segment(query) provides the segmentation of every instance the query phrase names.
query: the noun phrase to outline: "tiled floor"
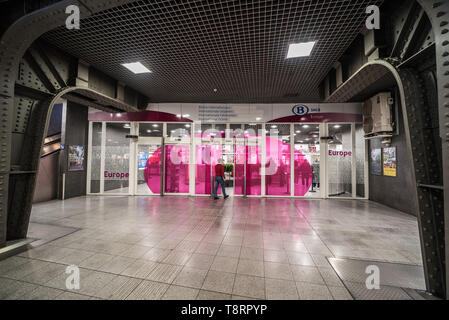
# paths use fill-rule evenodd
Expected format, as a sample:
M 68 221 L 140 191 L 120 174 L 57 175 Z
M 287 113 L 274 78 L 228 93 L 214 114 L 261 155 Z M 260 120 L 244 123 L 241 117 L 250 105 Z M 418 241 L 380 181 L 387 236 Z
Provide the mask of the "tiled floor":
M 60 202 L 56 201 L 35 205 L 33 209 L 31 235 L 34 226 L 51 225 L 50 232 L 58 232 L 58 227 L 62 227 L 61 238 L 40 245 L 19 255 L 0 262 L 0 299 L 281 299 L 353 299 L 325 257 L 345 257 L 419 265 L 421 261 L 417 221 L 412 217 L 369 201 L 279 199 L 246 199 L 242 198 L 214 201 L 208 198 L 167 197 L 85 197 Z M 66 288 L 66 267 L 73 264 L 80 268 L 80 289 L 71 291 Z M 76 231 L 67 235 L 64 230 Z

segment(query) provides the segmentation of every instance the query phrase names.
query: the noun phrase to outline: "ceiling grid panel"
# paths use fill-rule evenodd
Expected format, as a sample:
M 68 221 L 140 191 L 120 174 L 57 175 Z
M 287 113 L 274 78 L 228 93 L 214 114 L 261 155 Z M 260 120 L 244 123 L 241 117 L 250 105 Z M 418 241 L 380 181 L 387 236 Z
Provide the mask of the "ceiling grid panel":
M 232 1 L 224 0 L 164 1 L 145 1 L 141 0 L 107 10 L 82 20 L 81 30 L 68 30 L 62 27 L 45 34 L 42 38 L 83 60 L 146 95 L 154 102 L 197 102 L 252 103 L 320 102 L 319 84 L 340 57 L 364 27 L 366 16 L 365 10 L 368 5 L 382 4 L 383 0 L 323 0 L 319 1 L 303 0 L 270 1 L 266 0 Z M 310 57 L 286 59 L 289 43 L 317 41 Z M 138 62 L 145 65 L 153 73 L 136 75 L 123 68 L 122 63 Z

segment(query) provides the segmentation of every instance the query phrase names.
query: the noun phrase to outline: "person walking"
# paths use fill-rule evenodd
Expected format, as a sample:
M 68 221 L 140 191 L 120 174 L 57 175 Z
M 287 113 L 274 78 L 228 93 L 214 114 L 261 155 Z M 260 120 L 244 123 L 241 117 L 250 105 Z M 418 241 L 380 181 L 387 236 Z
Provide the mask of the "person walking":
M 217 194 L 219 186 L 220 184 L 222 189 L 224 199 L 226 199 L 230 196 L 226 195 L 225 180 L 224 168 L 222 159 L 218 159 L 217 164 L 215 167 L 215 179 L 214 177 L 215 182 L 214 195 L 214 200 L 218 200 L 219 199 Z

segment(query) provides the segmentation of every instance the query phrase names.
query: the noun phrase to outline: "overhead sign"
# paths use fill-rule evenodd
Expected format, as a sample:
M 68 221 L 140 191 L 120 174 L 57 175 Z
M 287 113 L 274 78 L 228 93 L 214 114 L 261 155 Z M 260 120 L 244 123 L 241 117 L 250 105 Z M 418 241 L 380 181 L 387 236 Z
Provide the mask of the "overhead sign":
M 292 110 L 293 114 L 300 116 L 306 115 L 309 114 L 310 110 L 310 108 L 308 106 L 304 105 L 295 105 Z
M 299 117 L 308 117 L 313 118 L 313 122 L 362 122 L 362 108 L 360 103 L 341 103 L 323 104 L 299 103 L 247 104 L 233 104 L 229 103 L 217 104 L 173 103 L 149 104 L 148 110 L 167 113 L 194 121 L 222 123 L 266 123 L 277 120 L 292 117 L 296 119 L 286 119 L 286 122 L 300 121 Z M 91 121 L 96 120 L 90 118 Z

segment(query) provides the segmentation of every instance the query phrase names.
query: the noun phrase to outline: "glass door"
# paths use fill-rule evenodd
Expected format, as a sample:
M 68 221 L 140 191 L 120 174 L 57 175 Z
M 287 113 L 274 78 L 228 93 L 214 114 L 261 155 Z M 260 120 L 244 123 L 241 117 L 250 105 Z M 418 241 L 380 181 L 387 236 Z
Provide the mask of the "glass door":
M 291 188 L 291 125 L 289 124 L 273 124 L 269 125 L 266 125 L 266 167 L 265 171 L 266 175 L 265 180 L 265 194 L 268 196 L 282 196 L 286 197 L 292 195 Z
M 189 194 L 190 188 L 190 176 L 189 172 L 190 168 L 190 145 L 176 144 L 178 145 L 165 145 L 165 154 L 164 158 L 165 162 L 164 189 L 164 194 L 185 194 L 185 195 Z
M 244 139 L 236 139 L 235 147 L 234 170 L 234 195 L 238 196 L 242 196 L 246 195 L 246 172 L 247 166 L 246 168 L 247 156 L 247 148 Z
M 234 143 L 234 194 L 238 196 L 261 196 L 262 192 L 262 177 L 261 173 L 262 163 L 262 125 L 256 124 L 247 124 L 245 125 L 232 125 L 231 128 L 233 134 L 232 136 Z
M 246 124 L 244 134 L 245 134 L 246 152 L 246 173 L 245 177 L 246 181 L 246 196 L 262 196 L 262 154 L 263 132 L 263 128 L 261 124 Z
M 213 144 L 204 144 L 196 145 L 195 185 L 195 195 L 211 195 L 213 191 L 214 185 L 215 167 L 217 164 L 219 159 L 223 159 L 223 164 L 225 168 L 226 186 L 227 195 L 234 195 L 235 176 L 234 157 L 234 144 L 221 144 L 222 140 L 221 138 L 220 141 L 214 141 Z M 218 189 L 218 194 L 221 194 L 221 188 Z
M 136 195 L 161 195 L 162 175 L 162 138 L 140 138 L 136 146 L 137 150 L 137 154 L 136 159 L 137 163 L 136 168 L 136 180 L 135 191 Z
M 234 194 L 235 180 L 235 146 L 233 140 L 229 138 L 228 124 L 195 124 L 195 167 L 195 195 L 213 195 L 215 168 L 219 159 L 223 159 L 223 164 L 225 168 L 226 186 L 226 192 L 229 196 Z M 222 193 L 221 188 L 218 188 L 218 194 Z
M 351 124 L 328 124 L 328 136 L 327 167 L 328 189 L 328 196 L 330 197 L 353 198 L 354 179 L 353 160 L 354 156 L 353 152 L 354 142 L 354 134 Z
M 211 145 L 196 145 L 195 150 L 196 154 L 195 173 L 195 195 L 210 195 L 212 191 L 211 162 Z
M 106 123 L 103 128 L 105 136 L 104 147 L 104 151 L 101 155 L 104 160 L 103 180 L 100 188 L 102 193 L 114 195 L 115 194 L 130 194 L 130 161 L 131 141 L 125 137 L 131 133 L 131 123 L 126 123 L 115 122 L 113 123 Z

